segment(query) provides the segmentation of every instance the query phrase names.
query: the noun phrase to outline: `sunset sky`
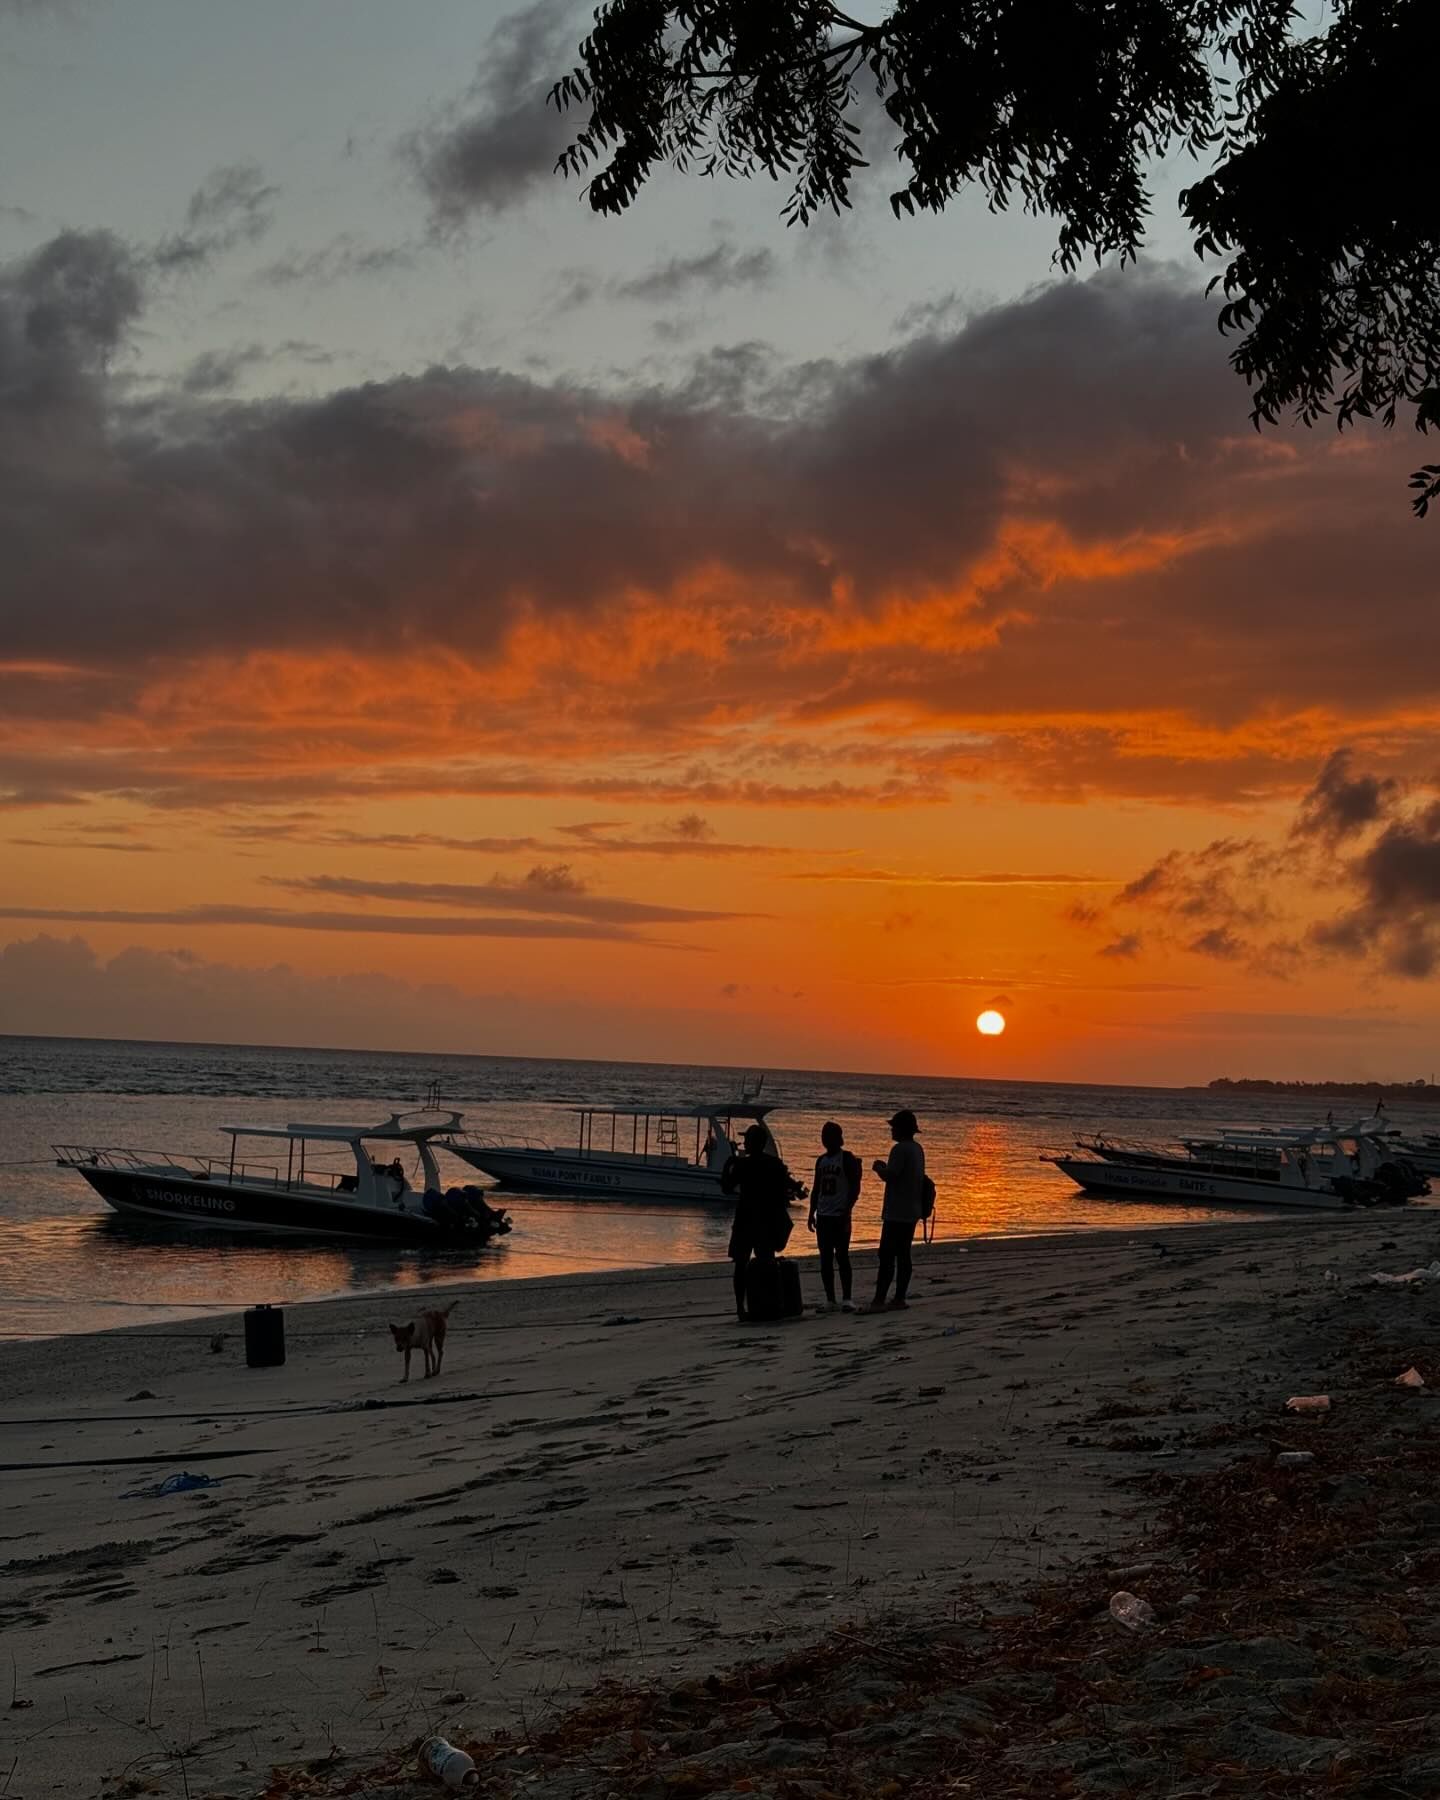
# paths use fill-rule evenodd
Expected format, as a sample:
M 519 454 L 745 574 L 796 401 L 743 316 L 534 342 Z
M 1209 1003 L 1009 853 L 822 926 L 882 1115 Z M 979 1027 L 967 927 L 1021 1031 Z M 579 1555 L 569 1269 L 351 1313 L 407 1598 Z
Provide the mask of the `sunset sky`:
M 0 0 L 0 1030 L 1169 1083 L 1233 1076 L 1416 1078 L 1440 1066 L 1440 517 L 1412 518 L 1404 479 L 1425 449 L 1408 431 L 1254 430 L 1174 205 L 1190 164 L 1158 168 L 1151 258 L 1068 281 L 1051 270 L 1054 224 L 962 204 L 941 220 L 894 222 L 883 120 L 853 218 L 786 231 L 775 186 L 660 178 L 624 219 L 598 221 L 552 163 L 567 134 L 540 100 L 579 38 L 573 6 L 394 0 Z M 974 1030 L 987 1006 L 1007 1015 L 1003 1037 Z

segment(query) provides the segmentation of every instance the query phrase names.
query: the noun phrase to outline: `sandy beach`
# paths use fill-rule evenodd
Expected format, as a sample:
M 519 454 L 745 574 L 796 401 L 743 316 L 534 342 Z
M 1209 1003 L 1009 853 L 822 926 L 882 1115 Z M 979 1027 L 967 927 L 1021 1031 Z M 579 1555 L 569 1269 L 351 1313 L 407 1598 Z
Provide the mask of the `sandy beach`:
M 12 1800 L 55 1794 L 255 1795 L 272 1767 L 337 1749 L 362 1757 L 436 1727 L 457 1735 L 535 1731 L 606 1677 L 648 1683 L 686 1678 L 816 1641 L 844 1621 L 971 1616 L 1036 1578 L 1132 1550 L 1150 1523 L 1138 1475 L 1203 1465 L 1213 1427 L 1277 1415 L 1287 1394 L 1323 1391 L 1338 1354 L 1337 1322 L 1367 1272 L 1430 1262 L 1440 1219 L 1420 1207 L 1404 1213 L 936 1246 L 919 1258 L 911 1310 L 875 1318 L 812 1314 L 781 1326 L 736 1327 L 725 1265 L 445 1290 L 459 1300 L 442 1377 L 403 1385 L 386 1326 L 400 1305 L 368 1297 L 289 1310 L 284 1368 L 247 1370 L 237 1318 L 8 1347 L 0 1354 L 5 1498 L 0 1559 L 7 1707 L 0 1711 L 0 1789 Z M 181 1470 L 213 1477 L 219 1485 L 163 1498 L 127 1498 Z M 1428 1319 L 1435 1305 L 1423 1289 L 1385 1300 Z M 814 1261 L 802 1265 L 808 1302 L 821 1299 Z

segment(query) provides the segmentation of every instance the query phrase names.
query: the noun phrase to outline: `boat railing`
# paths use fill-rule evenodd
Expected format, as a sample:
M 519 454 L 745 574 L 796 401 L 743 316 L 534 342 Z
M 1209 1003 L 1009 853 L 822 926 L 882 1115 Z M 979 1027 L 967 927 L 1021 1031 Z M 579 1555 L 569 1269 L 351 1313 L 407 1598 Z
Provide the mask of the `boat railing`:
M 128 1147 L 54 1144 L 52 1148 L 60 1164 L 77 1167 L 99 1167 L 138 1172 L 168 1169 L 190 1177 L 200 1176 L 209 1178 L 213 1172 L 214 1159 L 190 1154 Z M 220 1166 L 228 1168 L 228 1160 Z
M 676 1143 L 662 1147 L 654 1141 L 646 1148 L 629 1150 L 622 1143 L 617 1145 L 582 1143 L 561 1148 L 548 1140 L 538 1140 L 523 1136 L 491 1135 L 481 1137 L 472 1133 L 455 1133 L 444 1141 L 478 1151 L 521 1151 L 547 1157 L 579 1162 L 600 1161 L 613 1158 L 636 1164 L 680 1165 L 687 1168 L 698 1166 Z
M 237 1161 L 232 1164 L 229 1158 L 116 1146 L 84 1146 L 55 1144 L 51 1146 L 60 1165 L 78 1168 L 107 1168 L 122 1172 L 144 1174 L 170 1173 L 193 1180 L 238 1182 L 253 1186 L 270 1186 L 282 1191 L 320 1188 L 335 1191 L 354 1191 L 355 1175 L 340 1171 L 307 1169 L 303 1176 L 293 1172 L 288 1178 L 276 1164 Z
M 522 1135 L 506 1134 L 480 1134 L 466 1131 L 450 1133 L 440 1141 L 440 1148 L 455 1144 L 478 1150 L 524 1150 L 553 1155 L 559 1153 L 550 1141 Z

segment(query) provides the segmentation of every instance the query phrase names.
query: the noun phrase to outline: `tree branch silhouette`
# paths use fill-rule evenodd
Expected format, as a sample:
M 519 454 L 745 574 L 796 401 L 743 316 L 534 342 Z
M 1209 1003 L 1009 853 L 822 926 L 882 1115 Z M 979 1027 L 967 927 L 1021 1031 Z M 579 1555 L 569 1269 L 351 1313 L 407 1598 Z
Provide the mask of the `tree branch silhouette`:
M 1306 32 L 1293 0 L 894 0 L 882 18 L 867 24 L 826 0 L 601 0 L 574 69 L 556 82 L 549 99 L 560 111 L 589 111 L 556 168 L 581 177 L 592 209 L 615 215 L 632 205 L 656 168 L 788 181 L 782 215 L 790 225 L 848 207 L 856 171 L 868 166 L 856 113 L 867 80 L 895 132 L 891 145 L 905 178 L 889 199 L 896 216 L 941 211 L 967 187 L 978 187 L 994 211 L 1014 205 L 1059 222 L 1055 261 L 1068 272 L 1088 258 L 1132 260 L 1143 246 L 1151 208 L 1149 165 L 1177 146 L 1209 165 L 1179 197 L 1199 257 L 1221 260 L 1219 329 L 1236 336 L 1229 360 L 1251 389 L 1251 422 L 1380 419 L 1390 427 L 1405 406 L 1419 431 L 1440 425 L 1440 209 L 1434 172 L 1433 95 L 1440 54 L 1440 6 L 1433 0 L 1331 0 L 1324 28 Z M 1440 498 L 1440 463 L 1411 476 L 1417 515 Z

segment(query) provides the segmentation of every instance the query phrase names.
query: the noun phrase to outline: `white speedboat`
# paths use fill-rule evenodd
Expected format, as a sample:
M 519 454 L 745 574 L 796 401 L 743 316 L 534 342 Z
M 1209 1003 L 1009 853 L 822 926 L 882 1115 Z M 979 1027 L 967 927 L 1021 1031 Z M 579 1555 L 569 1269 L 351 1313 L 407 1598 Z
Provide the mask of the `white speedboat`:
M 1339 1210 L 1351 1207 L 1403 1203 L 1408 1198 L 1428 1192 L 1428 1182 L 1383 1136 L 1384 1120 L 1368 1120 L 1341 1129 L 1332 1125 L 1291 1132 L 1281 1130 L 1225 1131 L 1209 1139 L 1193 1139 L 1172 1150 L 1097 1137 L 1078 1141 L 1078 1153 L 1053 1153 L 1043 1156 L 1087 1192 L 1114 1198 L 1126 1197 Z
M 686 1204 L 723 1201 L 720 1176 L 748 1122 L 763 1125 L 770 1153 L 780 1154 L 765 1119 L 774 1108 L 758 1103 L 759 1085 L 736 1102 L 681 1110 L 577 1108 L 577 1142 L 572 1149 L 541 1143 L 478 1139 L 468 1134 L 451 1135 L 446 1146 L 454 1155 L 492 1177 L 501 1187 L 529 1192 Z
M 432 1145 L 461 1127 L 461 1115 L 427 1112 L 395 1115 L 377 1125 L 321 1124 L 222 1127 L 229 1153 L 216 1157 L 105 1146 L 54 1145 L 58 1164 L 75 1170 L 120 1214 L 227 1230 L 429 1243 L 485 1242 L 511 1228 L 506 1215 L 490 1207 L 477 1187 L 444 1190 Z

